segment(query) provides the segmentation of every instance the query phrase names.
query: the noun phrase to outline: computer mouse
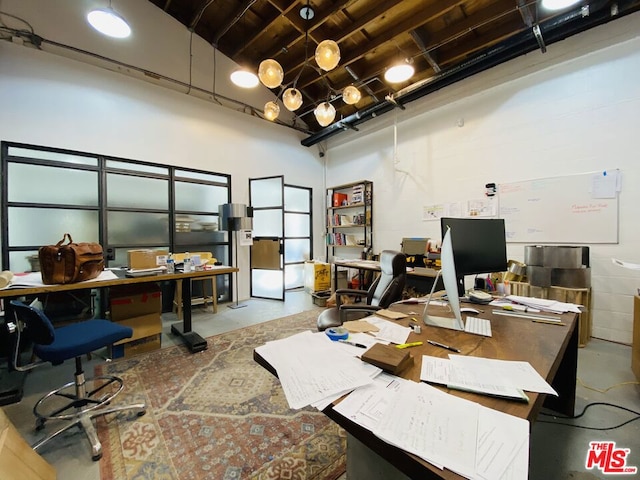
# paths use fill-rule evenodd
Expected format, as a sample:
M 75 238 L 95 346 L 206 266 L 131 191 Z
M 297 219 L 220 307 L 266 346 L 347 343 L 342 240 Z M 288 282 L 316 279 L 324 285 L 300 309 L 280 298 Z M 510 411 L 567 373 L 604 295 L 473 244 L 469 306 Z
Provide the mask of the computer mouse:
M 479 314 L 480 312 L 480 311 L 474 308 L 468 307 L 464 307 L 459 310 L 463 313 L 468 313 Z

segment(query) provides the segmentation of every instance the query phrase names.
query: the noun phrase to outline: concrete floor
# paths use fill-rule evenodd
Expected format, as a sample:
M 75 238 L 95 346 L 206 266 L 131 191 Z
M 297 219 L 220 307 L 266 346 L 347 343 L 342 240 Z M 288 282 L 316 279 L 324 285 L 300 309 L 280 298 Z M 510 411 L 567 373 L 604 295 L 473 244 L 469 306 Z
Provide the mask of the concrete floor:
M 630 449 L 626 466 L 640 466 L 640 422 L 634 422 L 613 431 L 595 431 L 548 424 L 543 422 L 563 420 L 541 415 L 532 428 L 531 440 L 530 479 L 568 479 L 581 480 L 606 478 L 600 470 L 586 471 L 585 461 L 590 440 L 615 441 L 617 447 Z M 580 380 L 577 390 L 576 414 L 590 402 L 605 402 L 620 405 L 638 412 L 640 408 L 640 387 L 633 383 L 622 385 L 601 394 L 586 387 L 594 387 L 602 390 L 613 385 L 636 381 L 630 369 L 631 347 L 593 339 L 579 351 L 578 375 Z M 313 304 L 310 296 L 302 291 L 287 292 L 286 302 L 252 299 L 240 303 L 247 306 L 237 309 L 228 308 L 228 304 L 219 305 L 217 315 L 196 306 L 193 310 L 193 330 L 206 337 L 314 308 L 321 309 Z M 34 422 L 31 410 L 34 403 L 43 393 L 69 381 L 73 375 L 72 361 L 62 366 L 45 366 L 30 373 L 26 380 L 24 397 L 21 402 L 3 407 L 8 417 L 31 444 L 40 436 L 34 430 Z M 100 480 L 99 463 L 91 461 L 89 448 L 83 434 L 76 429 L 42 449 L 41 455 L 57 469 L 59 480 Z M 583 418 L 567 422 L 575 424 L 600 427 L 613 426 L 635 417 L 634 414 L 609 407 L 596 406 L 589 409 Z M 170 325 L 178 321 L 174 314 L 163 314 L 163 348 L 182 341 L 170 333 Z M 84 363 L 86 372 L 92 371 L 93 365 L 105 360 L 95 357 L 92 361 Z M 339 480 L 346 480 L 345 474 Z

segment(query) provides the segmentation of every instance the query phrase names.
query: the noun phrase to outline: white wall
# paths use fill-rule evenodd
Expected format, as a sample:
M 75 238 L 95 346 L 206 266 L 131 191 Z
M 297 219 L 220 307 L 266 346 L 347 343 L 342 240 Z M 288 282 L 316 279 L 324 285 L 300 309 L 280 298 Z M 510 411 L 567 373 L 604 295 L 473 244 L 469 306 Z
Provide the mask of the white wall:
M 640 285 L 639 273 L 611 265 L 611 256 L 640 263 L 640 228 L 637 219 L 640 202 L 640 168 L 638 149 L 638 127 L 640 119 L 640 15 L 637 13 L 548 47 L 548 53 L 535 52 L 446 88 L 408 106 L 406 111 L 398 110 L 362 125 L 360 132 L 349 132 L 328 142 L 327 185 L 334 185 L 365 179 L 374 181 L 374 251 L 399 247 L 403 236 L 440 237 L 439 222 L 422 221 L 422 206 L 483 198 L 486 182 L 500 183 L 621 168 L 623 175 L 623 189 L 620 195 L 619 243 L 612 245 L 591 245 L 591 255 L 594 319 L 593 336 L 631 343 L 633 296 Z M 524 244 L 509 244 L 508 258 L 524 260 Z M 397 143 L 394 147 L 394 122 L 396 127 Z
M 248 203 L 248 178 L 283 175 L 287 184 L 313 187 L 315 213 L 324 205 L 324 166 L 316 149 L 300 146 L 301 133 L 218 105 L 211 101 L 102 68 L 84 63 L 88 57 L 79 55 L 77 60 L 50 53 L 51 47 L 43 45 L 44 51 L 0 41 L 0 140 L 20 142 L 225 173 L 232 176 L 232 202 Z M 176 43 L 185 47 L 186 30 L 146 0 L 119 1 L 139 33 L 133 44 L 113 49 L 112 44 L 90 29 L 75 7 L 85 9 L 104 2 L 92 2 L 33 0 L 5 0 L 0 3 L 0 10 L 20 16 L 29 22 L 38 34 L 50 39 L 94 51 L 184 81 L 188 81 L 188 50 L 175 52 Z M 212 90 L 213 49 L 200 40 L 194 63 L 194 84 Z M 242 271 L 239 280 L 240 300 L 249 296 L 248 249 L 240 249 L 239 266 Z M 217 65 L 226 64 L 226 72 L 218 71 L 218 85 L 224 85 L 233 64 L 217 52 Z M 265 91 L 249 94 L 244 100 L 253 105 L 273 95 Z M 315 214 L 314 231 L 323 232 L 324 214 Z M 319 235 L 314 245 L 315 257 L 324 253 L 323 238 Z M 23 29 L 24 24 L 2 16 L 4 22 Z

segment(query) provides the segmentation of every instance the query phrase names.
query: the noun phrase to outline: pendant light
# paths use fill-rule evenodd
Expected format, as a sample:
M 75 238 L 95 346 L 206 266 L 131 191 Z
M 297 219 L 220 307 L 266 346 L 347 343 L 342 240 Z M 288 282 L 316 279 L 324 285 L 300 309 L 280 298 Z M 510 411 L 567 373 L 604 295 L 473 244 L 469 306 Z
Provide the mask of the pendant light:
M 256 87 L 259 83 L 259 79 L 254 73 L 242 68 L 240 68 L 231 73 L 230 77 L 232 82 L 237 86 L 243 88 L 252 88 Z
M 324 127 L 332 123 L 335 118 L 336 111 L 334 107 L 330 102 L 324 102 L 315 107 L 314 114 L 319 124 Z
M 270 101 L 265 104 L 264 109 L 264 114 L 265 118 L 271 121 L 272 121 L 276 120 L 279 114 L 280 110 L 280 108 L 277 103 L 273 102 L 274 101 Z
M 384 75 L 385 80 L 391 83 L 400 83 L 405 81 L 412 77 L 414 73 L 414 68 L 409 59 L 405 59 L 404 61 L 393 66 L 388 69 L 387 70 Z
M 92 27 L 105 35 L 115 38 L 126 38 L 130 36 L 131 32 L 131 28 L 124 18 L 115 11 L 111 6 L 111 2 L 109 2 L 109 6 L 106 8 L 92 10 L 87 15 L 87 20 Z
M 343 91 L 342 96 L 343 100 L 346 104 L 353 105 L 357 103 L 361 98 L 361 93 L 358 88 L 352 85 L 348 85 Z
M 276 88 L 280 86 L 284 78 L 284 72 L 282 67 L 275 59 L 268 59 L 262 61 L 259 66 L 258 73 L 258 77 L 265 86 L 269 88 Z
M 302 96 L 300 91 L 295 88 L 288 88 L 283 95 L 283 102 L 286 108 L 290 111 L 294 111 L 298 109 L 302 105 L 303 101 Z
M 317 47 L 315 53 L 315 58 L 316 62 L 321 69 L 325 71 L 329 71 L 336 67 L 340 60 L 340 50 L 336 42 L 332 40 L 323 40 Z

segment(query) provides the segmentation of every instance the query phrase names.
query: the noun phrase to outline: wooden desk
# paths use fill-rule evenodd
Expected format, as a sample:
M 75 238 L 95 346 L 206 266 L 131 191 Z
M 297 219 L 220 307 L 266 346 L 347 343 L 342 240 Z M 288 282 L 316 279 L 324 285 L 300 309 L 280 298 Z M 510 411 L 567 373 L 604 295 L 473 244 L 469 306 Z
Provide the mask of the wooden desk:
M 85 282 L 60 285 L 46 285 L 30 288 L 17 288 L 0 290 L 0 298 L 13 298 L 22 296 L 89 289 L 95 289 L 116 286 L 167 281 L 182 281 L 183 324 L 176 323 L 171 326 L 172 333 L 181 336 L 190 351 L 195 352 L 206 349 L 206 341 L 192 330 L 191 299 L 191 280 L 198 279 L 214 278 L 219 275 L 237 272 L 238 268 L 226 266 L 218 266 L 211 270 L 197 271 L 186 273 L 179 272 L 171 274 L 162 274 L 138 277 L 126 277 L 124 271 L 113 270 L 119 278 L 110 280 Z
M 380 272 L 380 264 L 378 261 L 368 260 L 334 260 L 333 265 L 333 289 L 334 291 L 338 289 L 338 267 L 355 269 L 361 271 L 367 271 Z M 428 280 L 429 282 L 426 292 L 430 291 L 433 282 L 437 278 L 438 271 L 430 268 L 418 268 L 418 269 L 407 271 L 407 276 L 409 279 L 424 280 Z
M 463 355 L 509 360 L 527 361 L 557 390 L 559 398 L 531 392 L 526 392 L 530 399 L 529 404 L 443 388 L 448 393 L 533 422 L 543 405 L 564 414 L 574 415 L 578 342 L 577 314 L 562 314 L 564 326 L 536 323 L 526 319 L 491 314 L 492 307 L 483 306 L 482 318 L 490 318 L 492 325 L 492 337 L 488 338 L 451 330 L 423 325 L 421 334 L 411 333 L 408 342 L 423 341 L 424 345 L 411 348 L 410 352 L 414 358 L 414 365 L 402 373 L 402 377 L 420 382 L 421 355 L 447 357 L 450 351 L 425 343 L 429 339 L 458 348 Z M 458 479 L 463 478 L 448 470 L 441 471 L 427 462 L 399 448 L 388 444 L 364 428 L 344 417 L 329 406 L 323 412 L 342 427 L 354 438 L 372 452 L 393 466 L 403 474 L 413 479 L 431 479 L 435 478 Z M 423 305 L 396 305 L 394 309 L 406 312 L 416 312 L 419 322 Z M 275 370 L 258 354 L 254 352 L 255 361 L 275 374 Z M 430 306 L 430 312 L 436 315 L 447 315 L 445 307 Z M 407 325 L 411 319 L 407 318 L 397 322 Z

